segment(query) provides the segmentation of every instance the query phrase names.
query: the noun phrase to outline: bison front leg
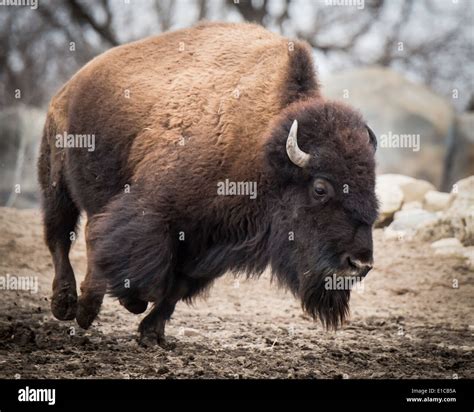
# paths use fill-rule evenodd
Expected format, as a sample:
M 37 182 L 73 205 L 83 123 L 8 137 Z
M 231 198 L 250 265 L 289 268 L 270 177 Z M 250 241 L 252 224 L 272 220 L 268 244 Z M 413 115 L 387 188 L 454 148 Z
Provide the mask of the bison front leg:
M 146 347 L 153 346 L 157 344 L 166 349 L 172 349 L 176 346 L 165 339 L 165 324 L 170 318 L 174 311 L 177 301 L 172 301 L 165 299 L 160 303 L 155 305 L 151 311 L 142 321 L 139 326 L 139 344 Z
M 69 253 L 71 246 L 71 234 L 75 233 L 77 222 L 79 218 L 79 210 L 73 202 L 62 178 L 57 182 L 43 182 L 43 200 L 45 235 L 45 239 L 53 259 L 55 274 L 52 287 L 53 291 L 51 303 L 51 309 L 54 316 L 60 320 L 71 320 L 75 318 L 77 305 L 77 296 L 75 276 L 69 258 Z
M 146 347 L 158 344 L 160 346 L 166 349 L 173 349 L 176 345 L 167 341 L 165 337 L 165 324 L 171 317 L 175 309 L 176 303 L 188 294 L 190 285 L 184 277 L 175 274 L 175 278 L 168 280 L 172 283 L 163 288 L 166 292 L 155 304 L 151 311 L 142 321 L 139 326 L 139 344 Z
M 80 327 L 84 329 L 88 329 L 97 316 L 100 310 L 106 290 L 106 282 L 102 279 L 95 279 L 93 274 L 90 269 L 88 269 L 85 280 L 81 285 L 81 291 L 82 293 L 78 301 L 77 313 L 76 314 L 76 320 Z

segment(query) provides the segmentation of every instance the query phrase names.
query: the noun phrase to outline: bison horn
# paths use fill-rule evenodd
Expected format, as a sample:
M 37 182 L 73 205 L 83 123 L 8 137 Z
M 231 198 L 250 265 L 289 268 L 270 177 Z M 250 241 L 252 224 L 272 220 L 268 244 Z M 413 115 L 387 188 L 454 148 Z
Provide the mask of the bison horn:
M 289 132 L 286 144 L 286 149 L 289 159 L 296 165 L 303 168 L 307 166 L 310 159 L 310 155 L 301 150 L 298 145 L 297 140 L 297 133 L 298 123 L 295 119 Z

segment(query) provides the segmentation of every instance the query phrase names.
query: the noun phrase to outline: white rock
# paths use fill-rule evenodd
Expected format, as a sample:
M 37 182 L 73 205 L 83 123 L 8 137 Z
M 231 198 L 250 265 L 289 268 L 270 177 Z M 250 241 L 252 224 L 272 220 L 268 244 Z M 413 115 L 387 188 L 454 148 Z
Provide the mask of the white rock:
M 418 209 L 422 209 L 423 207 L 421 202 L 417 201 L 413 201 L 413 202 L 404 203 L 401 210 L 407 210 Z
M 414 181 L 403 184 L 402 183 L 400 187 L 403 192 L 404 196 L 404 202 L 409 202 L 418 201 L 422 202 L 426 193 L 429 191 L 434 191 L 435 187 L 430 183 L 426 181 L 418 179 Z
M 420 226 L 417 231 L 416 238 L 426 241 L 434 241 L 440 239 L 454 237 L 458 238 L 465 246 L 474 245 L 474 212 L 468 215 L 464 215 L 460 213 L 445 212 L 435 221 Z
M 383 231 L 384 239 L 391 240 L 409 240 L 411 236 L 408 236 L 407 232 L 403 230 L 395 230 L 389 226 L 386 226 Z
M 467 264 L 469 269 L 473 271 L 474 271 L 474 247 L 466 247 L 468 248 L 464 248 L 464 256 L 466 259 Z
M 377 177 L 376 185 L 376 189 L 375 189 L 377 197 L 380 203 L 378 223 L 381 223 L 391 219 L 396 211 L 400 210 L 403 202 L 403 193 L 399 186 L 391 176 L 400 176 L 398 175 L 382 175 Z
M 464 254 L 465 252 L 464 248 L 461 242 L 456 238 L 444 238 L 432 243 L 431 247 L 435 250 L 435 255 L 448 256 L 461 258 L 465 258 Z
M 381 181 L 385 186 L 398 186 L 402 190 L 404 198 L 403 200 L 405 204 L 406 203 L 416 201 L 422 202 L 424 198 L 425 193 L 431 190 L 435 190 L 434 185 L 424 180 L 418 179 L 408 176 L 396 174 L 384 174 L 377 177 L 377 181 Z
M 190 328 L 184 328 L 184 330 L 182 332 L 183 335 L 189 337 L 194 336 L 198 336 L 202 334 L 197 330 Z
M 431 190 L 426 192 L 424 196 L 423 206 L 425 210 L 431 211 L 433 212 L 446 210 L 450 204 L 451 195 L 449 193 L 445 193 Z
M 444 238 L 439 240 L 432 243 L 431 246 L 434 249 L 452 248 L 456 248 L 463 247 L 462 243 L 456 238 Z
M 447 248 L 445 249 L 441 249 L 435 250 L 435 255 L 439 256 L 448 257 L 453 257 L 461 259 L 465 257 L 464 256 L 462 249 L 453 248 L 451 249 Z
M 422 209 L 409 209 L 407 210 L 403 210 L 395 213 L 393 222 L 390 224 L 390 228 L 396 231 L 415 232 L 418 227 L 427 222 L 435 221 L 437 216 L 433 213 L 428 212 Z
M 380 214 L 377 223 L 380 224 L 391 220 L 395 212 L 401 209 L 403 204 L 407 204 L 406 209 L 419 208 L 419 204 L 414 202 L 422 202 L 426 193 L 435 189 L 432 184 L 423 180 L 415 179 L 411 177 L 397 174 L 386 174 L 377 176 L 376 189 L 376 193 L 380 203 Z
M 454 184 L 449 201 L 449 208 L 443 212 L 441 214 L 436 221 L 420 227 L 415 237 L 422 240 L 432 241 L 444 238 L 450 238 L 455 237 L 460 240 L 463 245 L 467 246 L 474 245 L 474 176 L 472 176 L 461 180 Z
M 453 211 L 459 210 L 462 211 L 474 211 L 474 176 L 470 176 L 455 183 L 453 186 L 451 193 L 451 203 L 450 210 Z

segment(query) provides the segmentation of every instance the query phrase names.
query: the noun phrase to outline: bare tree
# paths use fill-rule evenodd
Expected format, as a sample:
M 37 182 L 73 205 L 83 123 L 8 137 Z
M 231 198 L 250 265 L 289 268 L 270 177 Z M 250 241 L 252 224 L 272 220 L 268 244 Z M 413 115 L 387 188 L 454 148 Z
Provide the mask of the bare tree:
M 100 0 L 98 3 L 105 13 L 106 18 L 103 22 L 99 22 L 90 11 L 90 6 L 86 6 L 76 0 L 70 0 L 64 4 L 66 4 L 70 11 L 73 22 L 74 21 L 82 27 L 88 25 L 113 47 L 119 44 L 119 43 L 111 29 L 112 19 L 112 13 L 109 0 Z
M 227 0 L 227 5 L 240 13 L 243 19 L 275 27 L 285 34 L 294 34 L 299 38 L 306 40 L 313 48 L 329 56 L 337 56 L 342 63 L 337 69 L 345 68 L 353 66 L 378 65 L 395 68 L 400 71 L 414 75 L 440 93 L 449 96 L 454 88 L 464 89 L 463 98 L 459 99 L 458 108 L 462 110 L 473 91 L 472 77 L 473 65 L 472 60 L 467 57 L 473 53 L 472 47 L 474 42 L 472 24 L 474 16 L 474 3 L 470 1 L 446 2 L 427 0 L 416 2 L 412 0 L 400 0 L 396 2 L 390 2 L 383 0 L 366 0 L 363 9 L 359 10 L 354 7 L 338 7 L 336 2 L 326 1 L 313 2 L 314 22 L 309 30 L 298 29 L 298 21 L 289 11 L 292 6 L 296 7 L 302 3 L 295 0 L 284 0 L 285 5 L 284 12 L 277 16 L 270 16 L 268 1 L 257 2 L 249 0 Z M 370 53 L 361 52 L 361 45 L 371 38 L 376 38 L 381 45 Z M 425 35 L 420 39 L 414 28 L 421 29 Z M 420 16 L 424 17 L 424 27 L 420 27 Z M 336 30 L 340 32 L 342 27 L 344 36 L 335 35 Z

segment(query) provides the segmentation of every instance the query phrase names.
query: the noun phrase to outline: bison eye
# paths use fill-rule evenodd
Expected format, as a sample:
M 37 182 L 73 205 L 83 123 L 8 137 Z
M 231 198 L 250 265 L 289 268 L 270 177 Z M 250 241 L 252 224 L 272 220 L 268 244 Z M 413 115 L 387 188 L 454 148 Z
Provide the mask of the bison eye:
M 332 195 L 333 191 L 332 192 L 332 187 L 329 182 L 323 179 L 318 178 L 314 180 L 313 187 L 313 196 L 317 199 L 321 201 L 324 201 L 328 199 Z
M 315 187 L 315 191 L 316 195 L 321 196 L 323 196 L 327 194 L 327 191 L 324 185 L 319 185 Z

